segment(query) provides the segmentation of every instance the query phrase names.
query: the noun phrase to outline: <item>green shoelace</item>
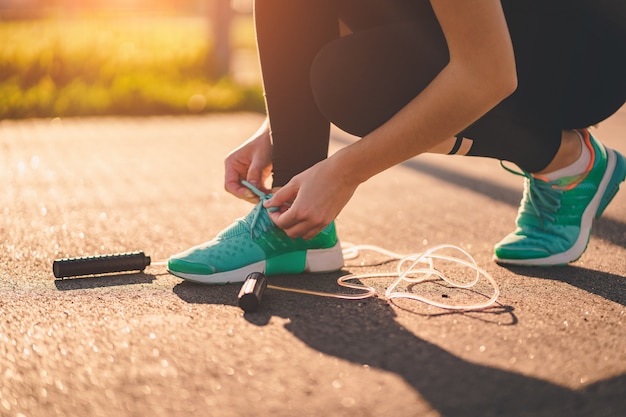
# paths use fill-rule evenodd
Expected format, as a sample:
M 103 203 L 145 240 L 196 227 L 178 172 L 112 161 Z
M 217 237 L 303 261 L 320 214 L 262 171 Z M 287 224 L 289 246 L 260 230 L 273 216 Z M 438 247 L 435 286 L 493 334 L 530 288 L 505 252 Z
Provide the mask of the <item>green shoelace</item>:
M 556 218 L 556 214 L 561 205 L 562 190 L 558 188 L 558 182 L 547 182 L 536 178 L 529 173 L 523 170 L 517 171 L 507 167 L 500 161 L 501 166 L 510 173 L 526 178 L 523 205 L 524 210 L 521 214 L 532 215 L 528 211 L 532 211 L 534 217 L 539 220 L 540 225 L 545 226 L 545 221 L 554 222 Z

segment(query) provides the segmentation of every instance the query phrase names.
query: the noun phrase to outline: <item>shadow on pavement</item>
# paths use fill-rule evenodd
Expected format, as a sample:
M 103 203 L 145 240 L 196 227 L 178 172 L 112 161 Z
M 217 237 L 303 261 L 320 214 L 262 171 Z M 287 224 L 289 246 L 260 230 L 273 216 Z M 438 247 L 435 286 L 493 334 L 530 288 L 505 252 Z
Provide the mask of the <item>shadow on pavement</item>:
M 322 299 L 304 303 L 297 295 L 285 294 L 273 294 L 272 298 L 278 298 L 268 309 L 245 317 L 253 324 L 263 325 L 273 316 L 290 318 L 286 328 L 310 347 L 324 353 L 362 365 L 366 365 L 399 375 L 409 384 L 433 407 L 444 417 L 497 416 L 560 416 L 617 415 L 618 410 L 611 410 L 622 396 L 625 377 L 619 377 L 590 386 L 581 391 L 576 391 L 531 377 L 469 362 L 415 336 L 395 320 L 396 315 L 388 303 L 380 299 L 372 299 L 359 303 Z
M 429 318 L 452 315 L 459 315 L 461 314 L 481 322 L 491 324 L 496 324 L 500 326 L 513 326 L 518 324 L 518 320 L 514 312 L 514 308 L 511 306 L 506 306 L 496 302 L 497 305 L 489 308 L 485 310 L 465 312 L 440 310 L 434 313 L 430 312 L 424 312 L 415 306 L 416 303 L 411 299 L 405 302 L 393 300 L 393 304 L 398 308 L 413 314 Z
M 423 173 L 441 180 L 483 195 L 491 199 L 508 205 L 514 207 L 518 207 L 521 199 L 521 191 L 492 182 L 482 178 L 478 178 L 442 167 L 429 162 L 417 159 L 411 159 L 401 165 L 417 172 Z
M 180 299 L 188 303 L 195 304 L 215 304 L 237 306 L 237 297 L 240 288 L 240 284 L 224 285 L 207 285 L 186 281 L 182 281 L 174 286 L 173 291 Z
M 626 379 L 624 375 L 596 383 L 578 391 L 535 378 L 491 367 L 469 362 L 427 341 L 420 339 L 397 322 L 395 310 L 385 301 L 379 298 L 351 301 L 289 293 L 267 289 L 261 307 L 256 313 L 247 313 L 243 316 L 248 322 L 257 326 L 267 325 L 273 317 L 289 318 L 285 328 L 311 348 L 328 355 L 396 374 L 402 378 L 435 409 L 444 417 L 532 416 L 537 417 L 618 416 Z M 183 282 L 173 289 L 182 300 L 192 303 L 235 305 L 240 285 L 205 288 L 207 287 Z M 307 282 L 323 291 L 334 291 L 337 276 L 326 275 Z M 295 278 L 293 286 L 304 286 L 308 280 Z M 278 285 L 288 285 L 289 277 L 279 277 Z M 494 310 L 496 315 L 506 313 L 506 307 Z M 511 324 L 518 323 L 510 310 Z M 490 322 L 482 316 L 477 319 Z M 276 280 L 270 280 L 270 284 L 276 284 Z
M 150 284 L 156 279 L 156 275 L 141 273 L 117 274 L 93 276 L 76 278 L 55 279 L 54 284 L 59 291 L 65 291 L 96 288 L 128 285 L 141 284 Z
M 555 280 L 563 282 L 622 305 L 626 307 L 626 277 L 600 271 L 593 270 L 574 265 L 540 268 L 535 267 L 509 266 L 501 265 L 505 268 L 518 275 L 536 278 Z

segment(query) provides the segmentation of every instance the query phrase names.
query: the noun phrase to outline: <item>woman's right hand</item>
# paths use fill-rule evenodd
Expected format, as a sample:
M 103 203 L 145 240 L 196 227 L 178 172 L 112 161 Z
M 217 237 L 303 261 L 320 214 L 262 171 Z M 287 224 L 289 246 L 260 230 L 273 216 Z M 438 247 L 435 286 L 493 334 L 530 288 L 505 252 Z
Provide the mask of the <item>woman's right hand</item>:
M 244 179 L 265 193 L 270 193 L 265 184 L 271 173 L 272 167 L 272 147 L 269 128 L 269 121 L 266 119 L 262 126 L 245 142 L 230 153 L 225 160 L 225 190 L 237 197 L 256 204 L 260 199 L 247 188 L 240 183 Z

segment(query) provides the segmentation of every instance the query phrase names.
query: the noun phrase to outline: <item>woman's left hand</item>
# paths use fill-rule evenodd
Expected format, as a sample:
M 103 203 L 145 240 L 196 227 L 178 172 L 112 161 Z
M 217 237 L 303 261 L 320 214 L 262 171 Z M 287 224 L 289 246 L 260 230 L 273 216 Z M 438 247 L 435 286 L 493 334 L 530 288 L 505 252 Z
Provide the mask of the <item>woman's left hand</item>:
M 310 239 L 316 236 L 320 231 L 334 220 L 351 198 L 360 182 L 351 180 L 349 170 L 336 164 L 332 157 L 317 164 L 294 177 L 263 204 L 267 208 L 278 206 L 279 210 L 269 213 L 272 220 L 280 228 L 284 230 L 289 237 L 296 238 Z

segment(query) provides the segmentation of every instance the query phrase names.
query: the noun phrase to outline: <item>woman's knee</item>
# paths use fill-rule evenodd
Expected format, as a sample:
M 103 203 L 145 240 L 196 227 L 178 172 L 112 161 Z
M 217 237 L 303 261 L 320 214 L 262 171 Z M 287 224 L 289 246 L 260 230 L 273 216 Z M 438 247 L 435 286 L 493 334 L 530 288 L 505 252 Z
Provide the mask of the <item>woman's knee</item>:
M 312 64 L 310 78 L 313 95 L 320 110 L 329 121 L 345 129 L 347 121 L 352 118 L 351 114 L 354 110 L 352 104 L 357 93 L 358 86 L 354 85 L 355 77 L 351 75 L 352 69 L 350 60 L 345 60 L 345 55 L 342 54 L 341 40 L 337 40 L 325 46 L 317 55 Z

